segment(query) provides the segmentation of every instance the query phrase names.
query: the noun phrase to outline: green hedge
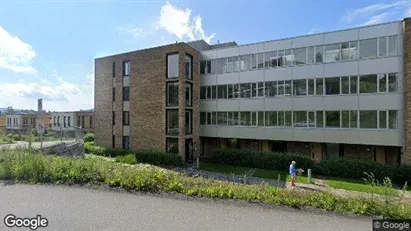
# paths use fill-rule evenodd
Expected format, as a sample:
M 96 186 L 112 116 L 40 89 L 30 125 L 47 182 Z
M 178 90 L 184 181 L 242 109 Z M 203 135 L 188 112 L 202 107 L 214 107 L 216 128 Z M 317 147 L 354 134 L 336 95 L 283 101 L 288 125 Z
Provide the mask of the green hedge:
M 103 156 L 108 156 L 108 153 L 106 148 L 99 146 L 94 145 L 94 142 L 86 142 L 84 143 L 85 153 L 86 153 L 98 155 Z
M 87 142 L 94 142 L 94 133 L 87 133 L 84 137 L 84 141 Z
M 176 154 L 161 152 L 136 152 L 135 154 L 137 162 L 142 163 L 147 163 L 155 165 L 174 166 L 181 166 L 183 163 L 182 157 L 180 155 Z
M 394 184 L 403 185 L 406 181 L 411 185 L 411 166 L 407 165 L 395 166 L 373 161 L 347 158 L 336 158 L 326 159 L 317 164 L 309 157 L 304 155 L 285 153 L 261 152 L 257 152 L 235 149 L 217 149 L 210 154 L 210 161 L 217 163 L 255 168 L 259 168 L 277 170 L 284 170 L 288 171 L 288 167 L 293 160 L 297 162 L 297 168 L 312 169 L 313 174 L 331 177 L 339 177 L 351 179 L 361 180 L 367 176 L 363 172 L 372 172 L 376 178 L 381 182 L 385 177 L 389 177 Z
M 256 152 L 244 150 L 236 149 L 217 149 L 210 154 L 210 161 L 215 163 L 219 163 L 240 166 L 256 168 L 260 168 L 278 170 L 284 170 L 288 171 L 288 167 L 293 160 L 297 162 L 297 167 L 305 169 L 314 167 L 314 161 L 310 157 L 298 154 L 283 153 L 265 152 Z

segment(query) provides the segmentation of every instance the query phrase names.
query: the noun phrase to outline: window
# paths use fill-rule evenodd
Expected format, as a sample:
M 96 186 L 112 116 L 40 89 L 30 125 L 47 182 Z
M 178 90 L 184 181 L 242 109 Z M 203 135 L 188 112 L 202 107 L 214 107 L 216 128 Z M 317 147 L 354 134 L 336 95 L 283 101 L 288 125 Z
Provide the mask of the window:
M 284 59 L 283 61 L 284 57 L 283 59 L 284 55 L 284 50 L 279 50 L 281 51 L 277 51 L 277 56 L 278 54 L 277 59 L 277 65 L 278 67 L 283 66 L 284 66 Z
M 257 112 L 251 112 L 251 126 L 256 126 L 257 124 Z
M 268 68 L 273 68 L 277 67 L 278 60 L 277 51 L 272 51 L 270 52 L 266 52 L 265 55 L 265 67 Z
M 112 75 L 114 79 L 115 77 L 115 71 L 116 73 L 115 68 L 115 62 L 113 62 L 112 65 Z
M 112 125 L 115 125 L 115 113 L 113 110 L 112 115 Z M 81 120 L 77 120 L 79 121 Z M 81 122 L 79 122 L 79 123 L 80 123 Z M 80 127 L 80 124 L 79 125 Z
M 123 126 L 129 126 L 129 112 L 128 111 L 124 111 L 123 114 Z
M 186 135 L 191 134 L 192 134 L 192 110 L 186 110 L 185 113 L 185 133 Z
M 322 63 L 323 61 L 323 46 L 316 46 L 315 49 L 315 62 L 318 63 Z
M 214 125 L 218 124 L 217 123 L 217 112 L 212 112 L 211 115 L 211 123 Z
M 350 126 L 350 117 L 349 119 L 350 114 L 349 111 L 341 111 L 341 123 L 342 121 L 341 126 L 343 128 L 349 128 Z
M 285 117 L 285 126 L 291 127 L 292 125 L 292 112 L 290 111 L 285 111 L 284 115 Z
M 388 112 L 389 120 L 389 129 L 397 129 L 398 125 L 397 111 L 393 110 L 391 110 Z
M 226 99 L 227 97 L 227 85 L 218 85 L 217 88 L 218 93 L 217 96 L 218 99 Z
M 66 127 L 66 116 L 64 116 L 63 119 L 64 122 L 63 123 L 64 125 L 62 126 Z
M 284 50 L 284 54 L 283 59 L 284 57 L 284 62 L 285 66 L 289 66 L 293 65 L 294 59 L 294 57 L 292 53 L 292 50 L 288 49 L 286 50 Z
M 326 111 L 325 114 L 326 123 L 326 127 L 333 128 L 340 128 L 340 111 Z
M 228 87 L 228 98 L 230 99 L 235 98 L 239 98 L 240 94 L 239 93 L 238 84 L 234 84 L 226 86 Z
M 378 39 L 378 56 L 386 56 L 387 54 L 387 41 L 386 37 L 381 37 L 379 38 Z
M 279 96 L 283 96 L 285 91 L 284 90 L 284 81 L 278 81 L 277 84 L 278 82 L 277 91 L 277 95 Z
M 349 42 L 344 42 L 342 43 L 341 44 L 341 60 L 349 60 L 350 58 L 350 49 Z
M 193 67 L 193 57 L 190 55 L 186 54 L 185 57 L 185 75 L 187 79 L 192 79 Z
M 56 116 L 53 116 L 53 124 L 55 127 L 56 123 Z M 9 121 L 8 123 L 9 119 L 10 118 L 7 118 L 7 122 L 9 125 Z
M 313 79 L 309 79 L 308 82 L 308 95 L 314 95 L 314 90 L 315 80 Z
M 324 85 L 323 81 L 324 83 L 324 79 L 322 78 L 317 78 L 316 81 L 316 95 L 323 95 L 323 90 L 324 86 L 322 85 Z
M 237 57 L 232 57 L 228 58 L 226 66 L 226 73 L 229 73 L 234 71 L 234 69 L 236 58 L 239 58 Z
M 124 61 L 123 64 L 123 76 L 129 76 L 130 74 L 130 61 Z
M 307 127 L 307 112 L 305 111 L 294 111 L 294 120 L 293 127 Z
M 338 77 L 334 77 L 330 78 L 325 78 L 325 90 L 326 95 L 333 95 L 340 94 L 340 78 Z
M 240 125 L 246 126 L 250 126 L 251 124 L 251 113 L 249 112 L 240 112 Z
M 265 92 L 264 86 L 264 82 L 258 82 L 257 87 L 258 85 L 257 92 L 258 93 L 257 96 L 260 97 L 264 97 L 264 90 Z
M 220 125 L 227 125 L 227 112 L 218 112 L 217 115 L 217 124 Z
M 90 116 L 89 124 L 90 128 L 93 128 L 93 118 L 94 117 Z
M 308 47 L 307 50 L 307 62 L 308 64 L 312 64 L 315 63 L 315 54 L 313 45 L 312 47 Z
M 340 44 L 331 44 L 329 45 L 325 45 L 324 48 L 324 61 L 325 63 L 329 62 L 333 62 L 341 60 L 340 59 Z
M 291 96 L 292 92 L 292 87 L 291 80 L 287 81 L 284 81 L 284 95 L 289 96 Z
M 264 55 L 263 53 L 259 53 L 258 55 L 257 53 L 257 61 L 258 69 L 260 69 L 264 68 L 264 61 L 263 57 Z
M 358 82 L 358 76 L 351 76 L 350 79 L 350 94 L 357 94 L 358 92 L 358 86 L 357 88 Z
M 397 45 L 397 36 L 395 35 L 393 36 L 389 36 L 388 39 L 388 55 L 392 56 L 397 55 L 397 48 L 398 50 Z
M 379 128 L 387 128 L 387 111 L 379 111 Z
M 178 138 L 166 138 L 166 151 L 169 153 L 177 154 L 179 153 L 178 142 Z
M 200 99 L 206 99 L 206 87 L 205 86 L 201 86 L 200 89 Z
M 190 107 L 193 105 L 192 101 L 193 103 L 192 96 L 192 83 L 185 83 L 185 105 L 189 107 Z
M 299 96 L 303 96 L 307 95 L 307 91 L 306 80 L 304 79 L 300 79 L 302 80 L 293 80 L 293 87 L 294 93 L 293 95 Z
M 372 39 L 360 40 L 360 59 L 374 58 L 377 57 L 377 39 L 376 38 Z
M 167 57 L 167 78 L 177 78 L 179 75 L 179 54 L 168 54 Z
M 216 86 L 207 86 L 206 99 L 216 99 Z
M 129 136 L 123 136 L 122 148 L 126 150 L 129 150 Z
M 240 71 L 246 71 L 251 70 L 251 55 L 244 55 L 240 56 Z
M 72 117 L 68 116 L 68 127 L 71 127 L 71 118 Z
M 360 128 L 367 129 L 377 128 L 377 111 L 360 111 Z
M 251 83 L 251 91 L 250 89 L 251 97 L 255 98 L 253 97 L 257 97 L 257 83 Z
M 167 129 L 166 133 L 169 135 L 178 135 L 179 133 L 179 119 L 178 110 L 167 110 Z
M 265 114 L 265 126 L 277 126 L 277 112 L 275 111 L 266 111 Z
M 115 94 L 116 96 L 115 92 L 115 88 L 113 88 L 113 92 L 112 97 L 113 102 L 115 102 Z
M 205 74 L 206 72 L 206 61 L 200 61 L 200 74 Z
M 359 87 L 360 89 L 360 93 L 376 93 L 377 91 L 377 75 L 373 74 L 374 75 L 366 75 L 360 76 L 360 83 Z
M 396 92 L 397 90 L 397 77 L 398 73 L 389 73 L 388 76 L 388 91 L 391 92 Z
M 386 92 L 387 90 L 387 79 L 386 74 L 379 74 L 377 75 L 379 87 L 379 92 Z
M 350 128 L 355 128 L 359 127 L 357 126 L 358 116 L 358 112 L 356 111 L 350 111 Z
M 217 74 L 222 74 L 226 72 L 226 65 L 227 59 L 225 58 L 221 59 L 218 59 L 217 62 Z
M 349 54 L 349 58 L 350 60 L 357 59 L 358 59 L 359 52 L 358 51 L 358 41 L 351 41 L 350 44 Z
M 228 125 L 239 125 L 239 121 L 237 120 L 239 120 L 238 116 L 238 112 L 228 112 Z
M 309 111 L 308 113 L 308 117 L 307 126 L 310 127 L 315 127 L 315 112 L 313 111 Z
M 296 66 L 297 65 L 303 65 L 307 63 L 306 58 L 307 52 L 306 54 L 306 49 L 305 47 L 303 48 L 298 48 L 293 50 L 293 52 Z
M 178 106 L 179 100 L 179 86 L 178 82 L 168 82 L 167 85 L 167 106 Z
M 57 125 L 60 126 L 60 116 L 58 116 L 57 119 Z
M 258 111 L 260 112 L 257 112 L 258 119 L 257 124 L 259 126 L 264 126 L 264 112 L 262 111 Z
M 271 81 L 273 82 L 265 82 L 265 96 L 268 97 L 273 97 L 277 95 L 277 82 L 275 81 Z
M 128 85 L 127 87 L 123 87 L 123 101 L 129 101 L 129 92 L 130 94 L 129 89 L 130 88 Z
M 208 125 L 212 125 L 213 124 L 212 121 L 213 123 L 212 118 L 212 113 L 211 112 L 207 112 L 206 115 L 206 124 Z
M 249 83 L 242 83 L 244 84 L 240 84 L 241 99 L 242 98 L 250 98 L 251 96 L 251 84 Z
M 349 94 L 350 91 L 349 90 L 350 85 L 349 81 L 349 77 L 347 76 L 343 77 L 341 77 L 341 94 Z
M 206 123 L 206 112 L 200 112 L 200 125 L 205 125 Z
M 85 125 L 85 119 L 83 115 L 82 117 L 82 126 L 84 129 Z

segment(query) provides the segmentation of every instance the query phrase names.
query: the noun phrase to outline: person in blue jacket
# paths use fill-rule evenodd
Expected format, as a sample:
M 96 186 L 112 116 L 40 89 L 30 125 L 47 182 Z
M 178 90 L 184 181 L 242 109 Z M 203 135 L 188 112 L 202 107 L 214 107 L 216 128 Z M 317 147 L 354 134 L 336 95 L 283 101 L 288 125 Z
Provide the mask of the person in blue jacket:
M 297 170 L 296 166 L 296 162 L 294 161 L 292 161 L 289 167 L 289 173 L 291 177 L 291 186 L 295 186 L 295 183 L 298 170 Z

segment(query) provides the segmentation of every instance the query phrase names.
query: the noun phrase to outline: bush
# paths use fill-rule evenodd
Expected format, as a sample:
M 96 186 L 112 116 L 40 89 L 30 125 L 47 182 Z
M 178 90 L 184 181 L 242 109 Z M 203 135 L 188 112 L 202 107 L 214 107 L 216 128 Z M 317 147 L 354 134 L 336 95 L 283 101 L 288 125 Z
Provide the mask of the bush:
M 15 141 L 21 141 L 22 139 L 21 135 L 19 134 L 14 134 L 13 136 L 12 134 L 12 139 Z
M 364 172 L 372 172 L 377 180 L 381 182 L 386 177 L 393 179 L 393 183 L 403 185 L 406 181 L 411 179 L 411 166 L 401 165 L 403 166 L 395 166 L 368 160 L 362 160 L 346 158 L 332 158 L 323 160 L 316 168 L 317 173 L 326 176 L 330 176 L 347 178 L 354 179 L 364 179 Z
M 107 156 L 109 155 L 106 148 L 94 145 L 94 142 L 85 142 L 84 145 L 85 153 L 97 155 L 103 156 Z
M 130 153 L 130 151 L 129 150 L 119 149 L 107 149 L 107 152 L 108 156 L 113 157 L 124 156 Z
M 176 154 L 167 153 L 161 152 L 136 152 L 135 155 L 137 162 L 142 163 L 147 163 L 155 165 L 174 166 L 181 166 L 183 162 L 182 157 Z
M 287 170 L 290 164 L 293 160 L 297 162 L 298 168 L 308 169 L 314 167 L 314 161 L 310 157 L 298 154 L 288 153 L 259 152 L 255 152 L 251 151 L 236 149 L 218 149 L 210 154 L 210 161 L 215 163 L 219 163 L 240 166 L 247 167 L 268 169 L 277 170 Z
M 87 133 L 84 137 L 84 142 L 94 142 L 94 133 Z
M 136 158 L 137 157 L 133 154 L 127 154 L 129 155 L 121 156 L 120 156 L 116 158 L 116 162 L 125 163 L 125 164 L 129 164 L 133 165 L 137 163 Z

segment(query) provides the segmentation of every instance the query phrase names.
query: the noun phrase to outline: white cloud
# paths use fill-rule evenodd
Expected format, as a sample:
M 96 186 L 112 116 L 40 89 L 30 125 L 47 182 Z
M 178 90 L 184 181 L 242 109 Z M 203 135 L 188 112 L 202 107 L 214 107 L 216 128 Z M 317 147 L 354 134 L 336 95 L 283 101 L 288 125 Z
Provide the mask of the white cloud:
M 45 110 L 60 111 L 87 109 L 94 108 L 94 73 L 90 72 L 83 76 L 84 81 L 79 83 L 74 83 L 66 81 L 62 77 L 55 75 L 53 82 L 45 79 L 39 82 L 29 82 L 25 81 L 13 82 L 5 82 L 1 83 L 2 87 L 0 90 L 0 94 L 3 98 L 0 102 L 0 107 L 14 106 L 12 108 L 27 109 L 36 109 L 36 100 L 42 97 Z
M 392 13 L 386 12 L 384 13 L 372 16 L 369 20 L 362 24 L 364 26 L 376 24 L 384 22 L 391 14 Z
M 401 20 L 404 16 L 408 14 L 411 9 L 411 1 L 406 1 L 400 0 L 402 1 L 398 1 L 390 3 L 380 3 L 371 5 L 361 8 L 351 10 L 347 13 L 341 18 L 343 22 L 348 23 L 352 23 L 360 25 L 369 25 L 374 24 L 381 23 L 392 20 Z
M 35 73 L 36 71 L 30 64 L 36 55 L 35 51 L 33 50 L 32 46 L 22 41 L 16 36 L 14 36 L 9 33 L 0 25 L 0 68 L 8 69 L 15 72 L 22 73 Z
M 321 32 L 320 31 L 320 29 L 316 27 L 313 27 L 308 33 L 309 34 L 313 34 Z
M 200 15 L 198 15 L 192 18 L 190 9 L 181 9 L 173 5 L 166 1 L 166 4 L 162 6 L 160 14 L 160 18 L 158 22 L 160 28 L 164 29 L 171 34 L 173 34 L 180 39 L 189 40 L 189 41 L 194 40 L 203 39 L 207 42 L 209 42 L 215 37 L 215 32 L 210 35 L 206 35 L 202 26 L 202 19 Z
M 125 27 L 120 27 L 119 29 L 120 33 L 126 33 L 130 34 L 134 37 L 138 37 L 142 35 L 143 33 L 143 29 L 134 25 L 130 24 L 132 25 L 129 25 Z

